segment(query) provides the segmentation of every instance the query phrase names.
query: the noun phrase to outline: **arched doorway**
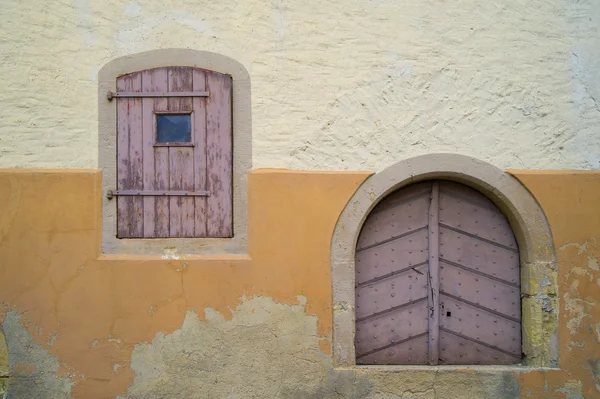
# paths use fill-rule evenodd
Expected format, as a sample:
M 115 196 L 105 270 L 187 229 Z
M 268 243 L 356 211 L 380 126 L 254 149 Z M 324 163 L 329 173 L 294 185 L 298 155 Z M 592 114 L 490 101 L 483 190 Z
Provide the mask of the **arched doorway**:
M 355 255 L 355 302 L 356 322 L 355 345 L 357 364 L 512 364 L 521 363 L 521 319 L 519 249 L 508 220 L 487 197 L 466 185 L 442 180 L 432 180 L 409 185 L 388 195 L 367 216 L 358 238 Z

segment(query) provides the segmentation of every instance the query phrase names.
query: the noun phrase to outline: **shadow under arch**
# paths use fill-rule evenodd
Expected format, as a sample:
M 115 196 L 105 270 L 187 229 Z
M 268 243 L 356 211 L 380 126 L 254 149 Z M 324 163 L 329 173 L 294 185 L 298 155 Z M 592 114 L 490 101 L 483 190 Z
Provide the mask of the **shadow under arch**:
M 508 219 L 519 247 L 521 274 L 523 362 L 526 366 L 545 367 L 556 367 L 558 363 L 557 339 L 558 323 L 558 310 L 556 302 L 557 276 L 556 257 L 550 227 L 542 209 L 531 193 L 512 175 L 488 163 L 466 156 L 454 154 L 430 154 L 403 160 L 368 178 L 358 189 L 346 205 L 337 222 L 331 242 L 331 253 L 333 308 L 333 354 L 335 367 L 355 366 L 354 338 L 355 334 L 355 248 L 362 225 L 373 208 L 390 193 L 415 182 L 434 179 L 454 181 L 468 186 L 480 192 L 492 201 Z

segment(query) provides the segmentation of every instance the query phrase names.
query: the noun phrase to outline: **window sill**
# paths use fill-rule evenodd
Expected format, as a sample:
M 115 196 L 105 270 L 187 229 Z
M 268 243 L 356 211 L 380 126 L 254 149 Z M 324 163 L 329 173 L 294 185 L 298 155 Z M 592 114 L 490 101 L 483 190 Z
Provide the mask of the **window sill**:
M 240 255 L 230 254 L 198 255 L 182 254 L 175 252 L 168 253 L 168 252 L 162 255 L 121 255 L 123 254 L 109 255 L 103 254 L 98 257 L 97 260 L 103 262 L 119 262 L 123 261 L 136 262 L 158 262 L 162 264 L 165 260 L 183 260 L 191 262 L 242 262 L 240 263 L 248 262 L 252 260 L 250 256 L 245 254 L 238 254 Z
M 159 142 L 161 143 L 157 143 L 153 144 L 153 147 L 195 147 L 195 144 L 191 143 L 170 142 L 169 142 Z
M 229 238 L 136 238 L 119 239 L 113 236 L 108 237 L 110 233 L 105 231 L 105 236 L 103 239 L 102 256 L 121 256 L 156 259 L 177 259 L 174 257 L 191 257 L 198 256 L 200 257 L 229 256 L 247 255 L 247 243 L 245 237 L 239 235 Z

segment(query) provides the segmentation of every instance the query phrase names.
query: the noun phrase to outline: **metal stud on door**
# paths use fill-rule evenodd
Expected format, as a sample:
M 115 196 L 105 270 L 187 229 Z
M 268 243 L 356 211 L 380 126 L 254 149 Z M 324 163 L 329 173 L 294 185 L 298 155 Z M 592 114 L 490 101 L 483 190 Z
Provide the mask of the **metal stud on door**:
M 415 184 L 391 194 L 376 206 L 363 225 L 356 248 L 356 364 L 503 364 L 518 363 L 521 358 L 520 300 L 518 247 L 507 220 L 492 202 L 476 191 L 458 183 L 436 181 Z
M 427 281 L 428 249 L 428 210 L 430 201 L 431 183 L 421 183 L 392 194 L 379 203 L 366 220 L 358 240 L 356 255 L 356 364 L 428 364 L 428 285 Z

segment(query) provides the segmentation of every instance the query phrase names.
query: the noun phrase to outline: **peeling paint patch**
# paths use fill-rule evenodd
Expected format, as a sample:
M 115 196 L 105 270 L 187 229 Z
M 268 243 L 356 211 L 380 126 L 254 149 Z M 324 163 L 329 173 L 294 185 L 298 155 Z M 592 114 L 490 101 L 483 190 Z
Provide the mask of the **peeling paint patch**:
M 600 269 L 597 258 L 593 257 L 589 256 L 591 257 L 588 257 L 588 268 L 589 268 L 595 271 L 599 271 Z
M 9 368 L 8 349 L 6 345 L 5 338 L 3 331 L 0 328 L 0 377 L 8 377 L 9 373 Z
M 317 335 L 317 317 L 305 314 L 306 299 L 301 297 L 298 305 L 277 304 L 270 298 L 256 297 L 242 302 L 233 312 L 232 318 L 228 321 L 221 313 L 209 308 L 205 309 L 206 321 L 201 321 L 195 311 L 189 310 L 181 328 L 166 336 L 159 332 L 150 344 L 144 343 L 136 345 L 132 355 L 131 366 L 135 373 L 134 383 L 122 398 L 165 397 L 231 397 L 243 392 L 243 397 L 289 397 L 301 387 L 303 392 L 302 397 L 309 397 L 318 391 L 325 378 L 326 370 L 331 368 L 331 360 L 321 352 L 319 342 L 322 338 Z
M 62 399 L 70 397 L 73 382 L 66 378 L 58 377 L 59 363 L 58 359 L 32 340 L 29 334 L 20 323 L 20 314 L 13 312 L 8 312 L 5 318 L 2 327 L 4 331 L 8 348 L 11 375 L 8 384 L 9 398 L 26 398 L 31 399 L 40 398 L 47 399 L 58 398 Z
M 331 353 L 331 340 L 329 339 L 323 339 L 319 341 L 319 346 L 324 355 L 330 355 Z
M 597 360 L 591 360 L 589 361 L 590 367 L 591 370 L 594 378 L 596 390 L 600 393 L 600 359 L 595 359 Z
M 586 314 L 584 304 L 585 301 L 581 299 L 576 297 L 572 297 L 569 293 L 565 293 L 563 298 L 565 309 L 574 316 L 567 320 L 567 327 L 573 336 L 580 327 L 582 322 L 585 317 L 590 317 Z
M 178 251 L 176 247 L 165 247 L 163 252 L 162 259 L 169 260 L 167 259 L 178 260 L 182 257 L 176 253 Z
M 575 381 L 570 381 L 566 383 L 565 383 L 563 388 L 558 390 L 561 392 L 565 393 L 566 397 L 566 399 L 585 399 L 582 393 L 582 386 L 581 382 Z
M 562 251 L 563 251 L 570 247 L 574 247 L 577 248 L 578 254 L 579 255 L 583 254 L 584 253 L 588 251 L 587 246 L 589 242 L 590 241 L 592 241 L 595 246 L 596 242 L 595 238 L 591 238 L 590 240 L 587 240 L 582 244 L 576 243 L 577 242 L 565 244 L 558 249 Z

